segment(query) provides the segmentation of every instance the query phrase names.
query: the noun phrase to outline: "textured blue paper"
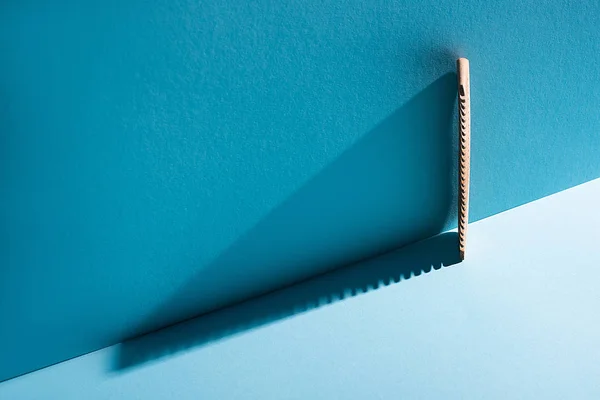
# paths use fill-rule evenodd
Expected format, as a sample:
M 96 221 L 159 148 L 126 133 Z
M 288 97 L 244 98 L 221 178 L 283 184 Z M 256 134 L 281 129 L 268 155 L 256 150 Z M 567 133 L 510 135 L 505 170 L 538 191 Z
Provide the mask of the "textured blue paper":
M 406 243 L 453 226 L 452 184 L 452 126 L 454 58 L 468 56 L 472 67 L 472 183 L 471 216 L 476 220 L 600 176 L 600 83 L 597 72 L 600 59 L 600 7 L 597 2 L 531 1 L 305 2 L 284 0 L 243 3 L 235 1 L 76 2 L 6 1 L 0 6 L 0 328 L 0 380 L 117 342 L 123 338 Z

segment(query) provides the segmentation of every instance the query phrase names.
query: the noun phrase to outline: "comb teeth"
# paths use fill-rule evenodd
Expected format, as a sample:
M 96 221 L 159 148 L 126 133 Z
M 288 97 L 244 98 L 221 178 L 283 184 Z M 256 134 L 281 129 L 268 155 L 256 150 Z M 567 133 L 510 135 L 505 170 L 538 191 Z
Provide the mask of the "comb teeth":
M 466 239 L 468 222 L 469 200 L 470 162 L 470 88 L 469 63 L 467 59 L 462 58 L 457 61 L 458 76 L 459 122 L 458 126 L 459 136 L 459 168 L 458 213 L 458 225 L 459 251 L 461 260 L 464 260 L 466 247 Z

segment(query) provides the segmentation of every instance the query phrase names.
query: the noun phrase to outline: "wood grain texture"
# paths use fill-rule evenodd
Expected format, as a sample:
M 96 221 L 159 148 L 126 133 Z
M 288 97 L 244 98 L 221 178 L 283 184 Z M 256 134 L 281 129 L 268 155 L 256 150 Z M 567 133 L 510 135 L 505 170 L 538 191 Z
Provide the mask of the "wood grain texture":
M 470 163 L 470 141 L 471 129 L 470 125 L 471 121 L 470 110 L 470 85 L 469 62 L 467 58 L 459 58 L 457 61 L 459 112 L 458 124 L 459 140 L 459 158 L 458 225 L 459 249 L 461 260 L 465 259 L 469 206 Z

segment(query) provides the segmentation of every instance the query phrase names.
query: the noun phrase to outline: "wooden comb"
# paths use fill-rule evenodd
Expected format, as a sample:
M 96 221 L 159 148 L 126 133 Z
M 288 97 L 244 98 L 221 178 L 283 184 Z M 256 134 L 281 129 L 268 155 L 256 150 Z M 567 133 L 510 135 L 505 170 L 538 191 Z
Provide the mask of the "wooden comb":
M 458 86 L 458 109 L 459 113 L 458 118 L 459 148 L 459 177 L 458 200 L 458 227 L 459 249 L 460 259 L 464 260 L 465 256 L 469 206 L 470 163 L 470 139 L 471 129 L 470 125 L 471 121 L 470 112 L 470 85 L 469 62 L 467 58 L 459 58 L 457 62 Z

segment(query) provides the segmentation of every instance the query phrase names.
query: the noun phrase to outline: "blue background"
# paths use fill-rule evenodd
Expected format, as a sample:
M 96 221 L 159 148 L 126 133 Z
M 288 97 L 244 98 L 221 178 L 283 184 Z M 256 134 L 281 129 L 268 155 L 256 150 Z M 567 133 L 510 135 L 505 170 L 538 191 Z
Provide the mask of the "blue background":
M 600 360 L 598 308 L 600 304 L 598 287 L 600 255 L 597 249 L 600 215 L 597 211 L 600 179 L 469 225 L 468 259 L 461 263 L 439 269 L 441 262 L 451 264 L 450 240 L 454 234 L 452 248 L 457 254 L 456 233 L 447 233 L 354 266 L 342 268 L 312 280 L 138 339 L 117 345 L 0 384 L 0 398 L 24 400 L 46 398 L 66 400 L 143 399 L 352 399 L 564 399 L 595 400 L 600 398 Z
M 596 2 L 524 1 L 319 2 L 286 1 L 246 4 L 235 2 L 68 2 L 6 1 L 0 7 L 0 318 L 0 380 L 118 342 L 122 339 L 393 248 L 454 227 L 454 62 L 458 55 L 471 59 L 473 127 L 471 217 L 477 220 L 600 176 L 600 83 L 597 72 L 600 59 L 600 7 Z

